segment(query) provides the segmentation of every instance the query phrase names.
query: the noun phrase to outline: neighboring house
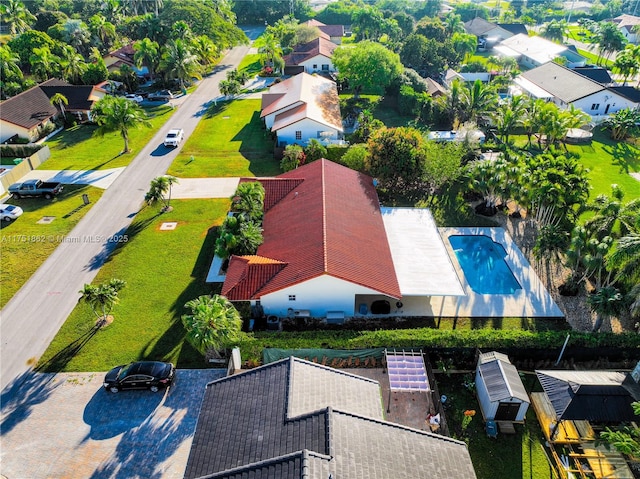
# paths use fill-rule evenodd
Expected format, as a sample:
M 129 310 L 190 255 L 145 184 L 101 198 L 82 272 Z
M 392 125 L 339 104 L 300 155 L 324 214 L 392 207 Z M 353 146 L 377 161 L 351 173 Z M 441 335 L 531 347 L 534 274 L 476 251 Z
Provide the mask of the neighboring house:
M 485 421 L 496 421 L 501 427 L 503 423 L 524 423 L 530 400 L 517 370 L 506 355 L 496 352 L 480 353 L 477 366 L 475 382 L 478 400 Z
M 187 479 L 214 477 L 218 479 L 263 478 L 294 479 L 317 479 L 340 478 L 359 479 L 382 478 L 409 479 L 424 477 L 471 479 L 476 477 L 468 450 L 464 442 L 385 421 L 381 398 L 381 391 L 379 382 L 292 357 L 209 383 L 206 388 L 185 473 Z
M 110 52 L 103 57 L 107 69 L 110 73 L 119 70 L 124 65 L 126 65 L 132 69 L 138 76 L 143 77 L 149 75 L 148 67 L 144 66 L 140 68 L 136 66 L 134 61 L 135 51 L 133 47 L 133 43 L 130 43 L 114 51 Z
M 4 142 L 16 135 L 31 141 L 39 139 L 44 129 L 57 118 L 61 112 L 57 107 L 51 104 L 51 98 L 57 93 L 64 95 L 68 101 L 68 105 L 64 106 L 65 114 L 74 116 L 81 121 L 90 121 L 90 111 L 93 104 L 105 95 L 105 91 L 92 86 L 82 86 L 72 85 L 62 80 L 51 79 L 2 102 L 0 110 L 0 142 Z
M 525 33 L 526 35 L 526 27 L 521 24 L 496 24 L 488 21 L 480 17 L 477 17 L 469 21 L 465 22 L 464 26 L 466 33 L 477 37 L 478 41 L 478 49 L 481 51 L 489 49 L 501 41 L 511 37 L 518 33 Z M 524 27 L 524 32 L 522 30 Z
M 447 92 L 446 88 L 439 83 L 432 79 L 427 77 L 425 80 L 428 86 L 427 91 L 434 99 L 441 96 L 446 96 Z
M 514 79 L 514 83 L 525 93 L 532 97 L 545 99 L 554 103 L 562 108 L 568 108 L 572 105 L 594 117 L 611 114 L 626 108 L 637 108 L 640 102 L 632 97 L 637 90 L 631 87 L 607 87 L 583 75 L 563 66 L 550 62 L 521 74 Z
M 626 14 L 623 14 L 613 19 L 613 22 L 617 24 L 618 28 L 622 33 L 629 43 L 637 44 L 640 39 L 640 17 Z
M 582 67 L 576 67 L 571 70 L 582 75 L 605 86 L 614 85 L 615 83 L 611 77 L 608 70 L 606 68 L 589 65 Z
M 345 34 L 345 29 L 343 25 L 328 25 L 313 19 L 306 22 L 306 25 L 318 28 L 323 35 L 323 37 L 329 40 L 337 45 L 340 45 Z
M 572 13 L 590 13 L 594 5 L 591 2 L 578 0 L 567 1 L 563 2 L 563 10 Z
M 428 210 L 408 208 L 381 208 L 372 178 L 368 176 L 322 158 L 272 179 L 260 179 L 266 191 L 263 223 L 264 241 L 254 256 L 233 256 L 230 260 L 221 293 L 232 301 L 250 301 L 252 305 L 260 304 L 266 316 L 330 318 L 336 320 L 371 314 L 402 316 L 421 316 L 429 307 L 430 296 L 463 296 L 464 292 L 447 253 L 442 239 Z
M 332 55 L 337 46 L 336 44 L 324 38 L 319 37 L 305 44 L 295 46 L 292 52 L 284 57 L 285 69 L 285 74 L 297 74 L 303 72 L 311 74 L 319 72 L 327 74 L 334 73 L 336 69 L 332 62 Z
M 316 139 L 324 143 L 334 143 L 342 140 L 343 130 L 338 94 L 336 84 L 332 81 L 322 77 L 305 73 L 301 73 L 282 82 L 274 84 L 262 96 L 261 118 L 265 121 L 266 127 L 277 136 L 277 147 L 284 147 L 289 144 L 307 145 L 310 139 Z
M 561 57 L 565 58 L 568 67 L 584 66 L 586 63 L 586 59 L 570 48 L 564 45 L 558 44 L 538 36 L 534 36 L 530 37 L 524 34 L 518 34 L 502 41 L 493 49 L 505 56 L 509 56 L 515 58 L 521 66 L 528 68 L 534 68 L 552 61 L 557 58 Z
M 445 72 L 444 78 L 444 82 L 449 88 L 455 80 L 463 81 L 464 83 L 465 79 L 461 74 L 450 68 Z

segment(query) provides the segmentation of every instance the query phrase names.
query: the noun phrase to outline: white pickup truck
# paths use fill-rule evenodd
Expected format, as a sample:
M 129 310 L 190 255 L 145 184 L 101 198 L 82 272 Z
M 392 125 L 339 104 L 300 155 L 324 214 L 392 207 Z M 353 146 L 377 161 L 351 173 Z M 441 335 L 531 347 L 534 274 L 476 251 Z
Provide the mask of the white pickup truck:
M 177 147 L 184 138 L 184 131 L 181 129 L 171 129 L 167 134 L 164 141 L 164 146 L 169 147 Z

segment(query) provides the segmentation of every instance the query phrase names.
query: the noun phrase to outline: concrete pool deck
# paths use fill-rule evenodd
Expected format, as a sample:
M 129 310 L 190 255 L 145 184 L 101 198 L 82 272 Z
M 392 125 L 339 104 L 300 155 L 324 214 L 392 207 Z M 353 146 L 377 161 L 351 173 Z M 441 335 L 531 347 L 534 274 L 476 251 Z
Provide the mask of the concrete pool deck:
M 438 317 L 564 317 L 563 313 L 555 303 L 547 290 L 526 258 L 504 228 L 473 227 L 471 228 L 438 228 L 447 252 L 451 259 L 459 279 L 462 284 L 465 296 L 451 297 L 431 297 L 430 303 L 432 315 Z M 507 254 L 505 261 L 516 279 L 520 284 L 522 289 L 513 294 L 479 294 L 473 291 L 466 279 L 448 239 L 452 235 L 484 235 L 503 246 Z

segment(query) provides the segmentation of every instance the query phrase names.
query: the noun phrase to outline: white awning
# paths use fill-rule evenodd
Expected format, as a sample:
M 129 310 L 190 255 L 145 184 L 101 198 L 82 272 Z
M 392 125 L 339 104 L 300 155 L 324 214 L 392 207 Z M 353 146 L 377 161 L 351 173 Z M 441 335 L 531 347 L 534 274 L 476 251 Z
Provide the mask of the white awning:
M 516 83 L 519 87 L 530 95 L 536 98 L 549 99 L 554 98 L 551 94 L 542 88 L 538 86 L 532 82 L 521 76 L 519 76 L 514 79 L 514 83 Z
M 411 208 L 394 208 L 382 207 L 381 212 L 394 265 L 402 296 L 464 296 L 465 294 L 429 209 Z

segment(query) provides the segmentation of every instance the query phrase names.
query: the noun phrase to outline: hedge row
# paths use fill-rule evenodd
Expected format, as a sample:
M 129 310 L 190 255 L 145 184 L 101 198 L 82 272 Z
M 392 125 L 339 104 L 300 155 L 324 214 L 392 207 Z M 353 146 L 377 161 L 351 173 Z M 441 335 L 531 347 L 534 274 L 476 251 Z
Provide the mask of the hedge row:
M 364 331 L 350 331 L 346 330 L 334 331 L 272 332 L 249 333 L 239 344 L 243 359 L 253 362 L 260 362 L 263 348 L 299 349 L 307 348 L 357 349 L 382 347 L 391 348 L 410 348 L 414 347 L 433 348 L 459 348 L 504 349 L 510 348 L 531 349 L 561 348 L 566 338 L 567 331 L 550 331 L 538 332 L 519 330 L 444 330 L 423 328 L 419 329 Z M 640 357 L 640 335 L 633 333 L 622 334 L 571 332 L 569 346 L 588 348 L 637 348 Z
M 30 143 L 28 144 L 10 144 L 6 145 L 4 144 L 0 145 L 0 157 L 7 158 L 25 158 L 29 157 L 41 149 L 44 146 L 41 144 L 36 144 Z

